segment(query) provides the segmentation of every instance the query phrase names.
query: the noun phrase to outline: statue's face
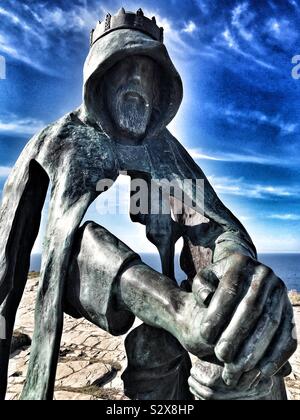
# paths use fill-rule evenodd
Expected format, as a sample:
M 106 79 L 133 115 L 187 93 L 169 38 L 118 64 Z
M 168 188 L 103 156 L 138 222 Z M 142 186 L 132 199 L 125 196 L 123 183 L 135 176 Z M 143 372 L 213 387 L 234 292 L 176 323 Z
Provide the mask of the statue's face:
M 105 83 L 106 101 L 111 119 L 120 135 L 126 138 L 141 139 L 145 134 L 151 118 L 153 107 L 153 100 L 155 64 L 153 60 L 145 56 L 131 56 L 116 64 L 106 75 Z

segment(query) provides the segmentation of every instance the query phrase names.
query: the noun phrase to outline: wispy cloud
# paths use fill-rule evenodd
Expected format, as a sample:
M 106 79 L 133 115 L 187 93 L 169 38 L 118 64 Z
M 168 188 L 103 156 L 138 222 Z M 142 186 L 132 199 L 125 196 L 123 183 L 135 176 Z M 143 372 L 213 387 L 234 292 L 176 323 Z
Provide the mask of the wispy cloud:
M 72 52 L 76 45 L 83 45 L 85 41 L 88 48 L 89 31 L 96 25 L 97 20 L 101 19 L 109 12 L 114 13 L 120 6 L 119 1 L 112 1 L 108 10 L 105 3 L 100 3 L 93 0 L 89 2 L 75 2 L 67 10 L 54 2 L 46 7 L 42 2 L 36 2 L 29 5 L 21 3 L 20 8 L 16 9 L 12 0 L 8 0 L 7 4 L 0 8 L 1 27 L 0 32 L 0 52 L 4 53 L 16 60 L 20 61 L 44 73 L 61 78 L 64 72 L 56 72 L 53 63 L 55 63 L 55 57 L 63 58 L 66 65 L 68 60 L 74 58 Z M 194 34 L 197 30 L 197 24 L 192 20 L 185 24 L 181 22 L 174 22 L 171 17 L 160 15 L 159 11 L 144 8 L 145 14 L 151 16 L 155 15 L 159 25 L 164 27 L 166 42 L 171 54 L 184 59 L 189 55 L 204 55 L 203 50 L 194 47 L 184 39 L 188 35 Z M 135 10 L 137 5 L 133 2 L 128 2 L 129 10 Z M 66 37 L 68 37 L 68 48 L 66 48 Z
M 233 195 L 234 196 L 239 196 L 256 199 L 266 199 L 283 198 L 300 197 L 300 192 L 298 188 L 288 187 L 272 185 L 252 184 L 247 182 L 242 178 L 237 179 L 228 177 L 218 177 L 211 176 L 209 179 L 216 191 L 221 194 Z
M 273 215 L 269 215 L 268 218 L 271 219 L 285 221 L 300 221 L 300 215 L 296 214 L 271 214 Z
M 249 2 L 232 2 L 232 8 L 228 7 L 225 12 L 217 13 L 217 6 L 206 1 L 198 0 L 192 4 L 196 8 L 193 18 L 184 20 L 171 13 L 163 13 L 164 7 L 153 1 L 153 7 L 149 6 L 152 2 L 143 1 L 147 6 L 143 8 L 148 16 L 155 15 L 160 25 L 164 26 L 166 34 L 166 42 L 172 52 L 180 56 L 194 55 L 223 60 L 224 54 L 232 58 L 234 54 L 244 58 L 245 66 L 249 66 L 249 62 L 269 70 L 279 70 L 267 58 L 271 55 L 265 40 L 265 29 L 270 25 L 269 36 L 279 37 L 283 45 L 287 45 L 282 38 L 287 35 L 294 42 L 297 36 L 297 32 L 287 17 L 275 18 L 269 16 L 266 22 L 261 18 L 258 9 Z M 52 68 L 47 51 L 56 56 L 66 55 L 66 43 L 65 34 L 72 35 L 79 40 L 78 35 L 82 34 L 82 45 L 88 38 L 88 33 L 94 26 L 97 20 L 102 18 L 109 10 L 113 14 L 120 6 L 120 1 L 112 0 L 100 3 L 96 0 L 86 1 L 74 1 L 71 7 L 66 8 L 61 6 L 61 2 L 48 2 L 46 8 L 44 2 L 30 2 L 30 5 L 23 2 L 16 9 L 13 0 L 7 0 L 6 4 L 0 7 L 0 16 L 2 20 L 2 29 L 0 34 L 10 33 L 9 48 L 15 51 L 13 57 L 46 72 L 47 68 Z M 136 10 L 136 2 L 128 0 L 126 4 L 128 10 Z M 186 41 L 187 35 L 193 35 L 194 40 L 198 41 L 198 45 Z M 199 20 L 199 14 L 196 10 L 200 10 L 205 19 L 206 24 Z M 225 60 L 223 64 L 227 65 L 229 61 Z M 72 41 L 68 48 L 72 48 Z M 43 54 L 38 53 L 43 50 Z
M 56 57 L 64 57 L 68 60 L 68 51 L 63 33 L 73 34 L 83 33 L 82 44 L 86 38 L 88 43 L 88 34 L 97 20 L 97 11 L 99 11 L 99 6 L 89 8 L 75 3 L 70 10 L 64 10 L 54 5 L 49 7 L 37 1 L 29 6 L 21 3 L 17 9 L 11 0 L 8 0 L 4 7 L 0 7 L 1 28 L 0 29 L 0 52 L 15 60 L 19 61 L 45 74 L 56 77 L 62 77 L 63 72 L 56 70 L 54 65 Z M 74 46 L 74 42 L 70 42 L 70 51 Z
M 297 40 L 298 36 L 298 32 L 291 21 L 285 18 L 277 17 L 272 17 L 266 22 L 266 26 L 268 30 L 271 37 L 273 37 L 276 43 L 286 48 L 288 46 L 293 46 Z
M 255 14 L 253 12 L 249 11 L 249 3 L 247 2 L 246 2 L 238 4 L 233 10 L 232 13 L 232 18 L 231 22 L 233 27 L 237 28 L 238 31 L 241 37 L 247 41 L 252 41 L 253 39 L 253 34 L 248 28 L 255 18 Z
M 4 54 L 13 59 L 23 63 L 41 72 L 50 76 L 54 76 L 57 77 L 61 74 L 50 67 L 42 64 L 38 58 L 34 58 L 32 54 L 26 52 L 26 48 L 21 49 L 16 43 L 13 43 L 11 39 L 0 31 L 0 52 Z
M 219 117 L 223 117 L 228 123 L 239 126 L 239 127 L 243 126 L 256 127 L 257 124 L 262 125 L 268 125 L 275 128 L 279 130 L 281 135 L 285 135 L 296 134 L 299 130 L 300 126 L 298 122 L 294 121 L 289 121 L 284 118 L 279 112 L 274 115 L 268 115 L 260 110 L 239 109 L 234 105 L 229 105 L 226 107 L 214 106 L 211 104 L 205 104 L 205 110 L 211 115 Z
M 271 1 L 263 2 L 259 6 L 250 1 L 232 2 L 232 8 L 222 13 L 216 19 L 214 26 L 215 34 L 211 44 L 217 49 L 222 51 L 229 59 L 225 64 L 230 66 L 233 71 L 236 60 L 240 55 L 247 67 L 260 67 L 269 71 L 279 73 L 283 72 L 281 63 L 287 59 L 282 56 L 288 53 L 289 49 L 297 43 L 299 38 L 299 32 L 294 21 L 294 16 L 289 13 L 288 7 L 284 10 L 274 7 Z M 298 11 L 297 3 L 291 0 L 294 6 Z M 238 67 L 241 72 L 242 63 L 239 63 Z M 277 55 L 276 62 L 273 58 Z
M 44 28 L 49 31 L 70 32 L 74 31 L 79 32 L 86 30 L 90 31 L 97 21 L 97 16 L 99 19 L 99 11 L 103 14 L 105 13 L 105 9 L 100 4 L 96 7 L 89 6 L 74 5 L 72 9 L 68 10 L 64 10 L 57 6 L 50 9 L 48 8 L 44 8 L 41 4 L 36 7 L 35 16 L 36 19 L 41 22 Z
M 300 12 L 300 7 L 296 0 L 288 0 L 289 4 L 291 4 L 295 9 L 299 14 Z
M 223 39 L 224 37 L 225 42 L 230 49 L 233 49 L 237 51 L 239 50 L 239 47 L 237 42 L 231 32 L 227 27 L 226 30 L 222 33 Z
M 187 42 L 184 38 L 184 33 L 191 33 L 195 32 L 196 28 L 194 22 L 191 22 L 186 26 L 182 28 L 181 27 L 177 28 L 175 22 L 168 18 L 161 16 L 154 11 L 145 9 L 145 12 L 147 16 L 155 15 L 157 20 L 158 25 L 164 28 L 165 36 L 165 42 L 168 48 L 171 55 L 176 58 L 186 60 L 188 56 L 199 56 L 206 55 L 206 53 L 200 49 L 193 46 Z
M 195 22 L 191 21 L 189 21 L 182 30 L 182 32 L 190 34 L 196 33 L 194 32 L 198 31 L 198 28 Z
M 11 133 L 23 135 L 32 135 L 36 133 L 42 129 L 45 125 L 45 123 L 41 121 L 30 118 L 20 119 L 16 119 L 16 116 L 8 116 L 4 119 L 0 119 L 0 133 Z
M 195 0 L 195 2 L 197 6 L 203 15 L 207 16 L 210 12 L 211 10 L 211 6 L 212 2 L 204 0 Z
M 256 54 L 251 53 L 246 51 L 241 47 L 238 39 L 228 27 L 221 33 L 221 37 L 216 37 L 216 46 L 226 47 L 231 50 L 231 54 L 234 53 L 240 55 L 248 61 L 266 69 L 271 70 L 276 70 L 275 66 L 267 62 L 262 58 L 261 58 Z M 248 34 L 245 30 L 242 35 L 244 40 L 248 41 L 252 40 L 253 36 L 250 31 Z
M 239 153 L 231 153 L 227 152 L 219 153 L 213 153 L 203 152 L 202 149 L 196 148 L 194 149 L 189 149 L 189 152 L 195 160 L 208 160 L 222 162 L 250 163 L 254 164 L 263 165 L 278 166 L 282 167 L 287 166 L 294 166 L 300 164 L 300 158 L 293 156 L 293 161 L 280 157 L 269 155 L 261 155 L 257 153 L 255 154 L 249 152 Z
M 2 18 L 4 17 L 8 18 L 11 22 L 17 25 L 21 26 L 25 29 L 28 30 L 30 29 L 26 23 L 22 22 L 22 20 L 16 15 L 12 12 L 3 8 L 4 7 L 0 7 L 0 16 L 1 14 Z
M 239 55 L 249 62 L 269 70 L 276 70 L 273 64 L 265 60 L 267 56 L 265 53 L 264 46 L 257 40 L 257 27 L 256 23 L 257 19 L 257 14 L 251 8 L 248 2 L 242 2 L 233 7 L 231 11 L 231 20 L 224 20 L 224 25 L 223 30 L 220 35 L 215 36 L 214 41 L 215 45 L 222 48 L 225 53 L 228 48 L 227 54 L 228 53 L 233 57 L 234 54 Z

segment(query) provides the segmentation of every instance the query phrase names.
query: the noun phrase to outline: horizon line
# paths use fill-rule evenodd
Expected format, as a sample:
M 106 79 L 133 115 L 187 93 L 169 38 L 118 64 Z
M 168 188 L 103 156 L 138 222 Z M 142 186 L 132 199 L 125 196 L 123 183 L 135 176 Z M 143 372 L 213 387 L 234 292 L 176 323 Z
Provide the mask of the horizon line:
M 258 251 L 258 255 L 277 254 L 289 254 L 300 255 L 300 251 Z M 140 252 L 140 254 L 155 255 L 156 255 L 159 257 L 158 251 L 156 252 Z M 40 255 L 42 255 L 42 252 L 38 252 L 36 253 L 32 253 L 31 256 Z M 174 255 L 180 255 L 180 252 L 178 252 Z

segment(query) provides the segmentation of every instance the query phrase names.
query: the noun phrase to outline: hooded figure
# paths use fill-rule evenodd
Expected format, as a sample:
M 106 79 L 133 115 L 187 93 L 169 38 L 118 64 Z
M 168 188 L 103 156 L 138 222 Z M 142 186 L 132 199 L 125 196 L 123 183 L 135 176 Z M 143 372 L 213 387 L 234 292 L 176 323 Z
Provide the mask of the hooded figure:
M 204 267 L 236 253 L 256 261 L 255 247 L 242 225 L 220 201 L 203 173 L 181 145 L 166 128 L 177 112 L 182 99 L 182 82 L 162 42 L 152 36 L 140 26 L 120 25 L 112 31 L 106 23 L 105 36 L 95 38 L 84 67 L 84 101 L 81 107 L 43 130 L 28 143 L 17 162 L 6 184 L 0 214 L 0 315 L 5 321 L 5 333 L 0 342 L 0 397 L 4 399 L 7 382 L 7 372 L 15 315 L 26 284 L 32 248 L 39 230 L 41 214 L 49 184 L 52 186 L 47 227 L 44 242 L 40 282 L 36 303 L 35 324 L 28 373 L 22 399 L 52 399 L 63 323 L 63 310 L 75 316 L 82 316 L 113 334 L 123 334 L 131 328 L 136 314 L 154 330 L 142 333 L 157 337 L 156 327 L 164 328 L 170 337 L 174 361 L 180 355 L 185 377 L 189 375 L 190 363 L 186 352 L 176 339 L 188 350 L 200 356 L 214 353 L 211 346 L 204 344 L 205 351 L 193 351 L 193 344 L 186 345 L 179 327 L 170 327 L 167 320 L 161 321 L 167 311 L 160 310 L 156 317 L 142 305 L 148 304 L 155 310 L 158 291 L 176 296 L 176 307 L 181 307 L 180 296 L 192 296 L 191 288 L 194 277 Z M 183 205 L 183 212 L 173 220 L 170 214 L 132 214 L 132 220 L 146 225 L 147 237 L 157 246 L 161 256 L 164 276 L 160 275 L 141 263 L 139 256 L 103 228 L 91 222 L 79 227 L 90 204 L 100 195 L 99 180 L 114 180 L 125 171 L 135 180 L 140 177 L 149 185 L 163 179 L 177 183 L 178 188 L 191 202 L 196 201 L 193 209 Z M 107 96 L 104 92 L 106 78 L 116 65 L 129 57 L 148 57 L 156 64 L 157 92 L 146 133 L 139 139 L 125 141 L 119 134 L 108 110 Z M 181 291 L 174 283 L 174 244 L 181 235 L 185 239 L 181 262 L 187 274 L 186 292 Z M 147 285 L 142 298 L 136 298 L 135 286 L 123 291 L 118 282 L 126 271 L 129 283 L 134 277 L 134 284 L 138 290 L 137 277 Z M 133 381 L 141 372 L 138 367 L 140 354 L 145 351 L 145 341 L 139 339 L 140 346 L 131 370 L 126 374 Z M 163 395 L 169 399 L 189 398 L 187 388 L 182 394 L 175 392 Z M 203 180 L 204 190 L 194 183 L 185 183 L 184 180 Z M 281 365 L 285 363 L 291 352 L 291 345 L 285 352 Z M 186 310 L 192 317 L 195 305 Z M 171 206 L 175 207 L 176 200 L 168 197 Z M 138 396 L 132 390 L 127 392 L 134 398 Z M 122 300 L 124 304 L 117 304 L 117 296 Z M 147 300 L 145 293 L 155 298 Z M 289 311 L 287 317 L 291 323 Z

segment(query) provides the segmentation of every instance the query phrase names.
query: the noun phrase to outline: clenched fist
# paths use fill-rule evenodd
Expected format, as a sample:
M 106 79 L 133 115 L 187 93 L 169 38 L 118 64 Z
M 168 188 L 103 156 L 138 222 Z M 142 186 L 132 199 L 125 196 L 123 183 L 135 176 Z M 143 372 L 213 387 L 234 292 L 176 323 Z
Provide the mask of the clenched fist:
M 192 293 L 184 292 L 169 278 L 154 271 L 146 265 L 138 263 L 127 269 L 121 277 L 116 296 L 119 307 L 132 312 L 147 324 L 159 328 L 163 328 L 177 338 L 184 348 L 202 360 L 208 357 L 221 367 L 212 389 L 211 381 L 205 382 L 210 375 L 198 375 L 196 366 L 190 379 L 191 388 L 200 398 L 205 396 L 208 392 L 211 398 L 222 399 L 222 396 L 239 395 L 239 390 L 243 389 L 247 395 L 258 382 L 266 388 L 273 382 L 269 380 L 283 367 L 296 349 L 297 344 L 292 307 L 288 299 L 287 290 L 284 284 L 270 269 L 249 257 L 235 253 L 221 260 L 201 271 L 194 280 Z
M 215 356 L 226 365 L 221 373 L 226 386 L 235 387 L 244 374 L 253 371 L 258 372 L 261 378 L 269 378 L 276 374 L 286 363 L 297 348 L 296 334 L 293 315 L 293 310 L 288 298 L 287 290 L 283 282 L 275 275 L 271 269 L 251 258 L 240 254 L 233 254 L 206 268 L 194 279 L 193 292 L 200 305 L 205 301 L 208 305 L 201 322 L 200 334 L 205 343 L 214 347 Z

